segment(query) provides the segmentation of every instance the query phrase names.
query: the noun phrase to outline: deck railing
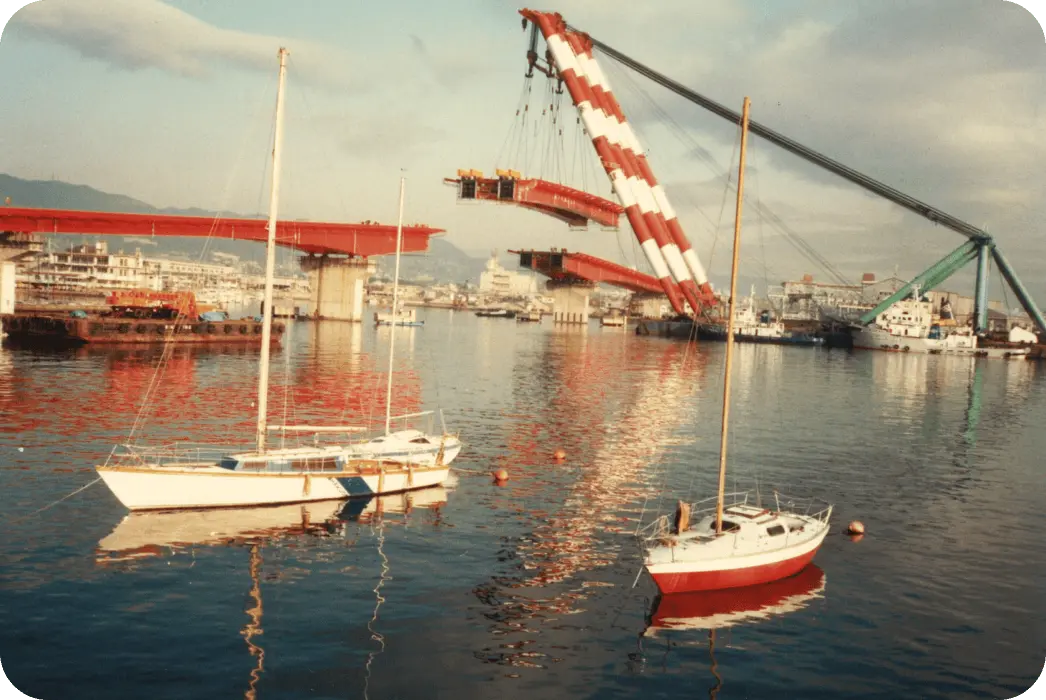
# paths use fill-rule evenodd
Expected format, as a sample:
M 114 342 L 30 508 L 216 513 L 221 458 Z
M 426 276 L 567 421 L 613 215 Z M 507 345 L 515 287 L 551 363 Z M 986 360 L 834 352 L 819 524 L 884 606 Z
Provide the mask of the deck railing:
M 772 503 L 765 503 L 767 497 L 763 496 L 758 500 L 765 502 L 760 506 L 772 507 L 775 512 L 785 511 L 813 518 L 826 523 L 832 511 L 832 506 L 826 502 L 815 498 L 792 497 L 773 490 L 772 495 Z M 672 533 L 674 514 L 660 516 L 650 523 L 637 530 L 636 536 L 643 541 L 660 540 Z M 695 523 L 708 516 L 715 514 L 717 497 L 711 497 L 690 503 L 690 524 Z M 724 494 L 723 503 L 724 512 L 731 507 L 751 505 L 753 491 L 740 491 Z
M 139 466 L 147 464 L 160 466 L 171 463 L 198 463 L 216 464 L 234 449 L 188 443 L 174 443 L 165 445 L 149 446 L 123 444 L 115 446 L 111 452 L 106 464 L 116 465 Z

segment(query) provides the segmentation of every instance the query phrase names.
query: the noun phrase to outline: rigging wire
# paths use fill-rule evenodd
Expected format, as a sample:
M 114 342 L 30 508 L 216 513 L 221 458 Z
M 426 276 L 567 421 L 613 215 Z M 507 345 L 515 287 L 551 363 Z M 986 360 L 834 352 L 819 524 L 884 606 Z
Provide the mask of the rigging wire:
M 615 61 L 610 61 L 606 64 L 614 67 L 613 72 L 623 77 L 625 84 L 630 86 L 645 100 L 659 120 L 682 142 L 690 148 L 690 152 L 709 168 L 718 177 L 724 177 L 724 173 L 715 158 L 694 139 L 669 113 L 650 97 L 649 93 L 636 83 L 628 72 Z M 810 262 L 822 269 L 839 283 L 845 285 L 851 285 L 850 281 L 829 261 L 817 251 L 767 206 L 760 203 L 759 208 L 772 225 L 779 230 L 785 240 Z M 726 175 L 728 183 L 731 172 L 727 171 Z
M 532 77 L 524 77 L 524 80 L 517 103 L 515 114 L 501 147 L 495 160 L 495 168 L 505 164 L 502 159 L 510 145 L 517 145 L 521 122 L 524 117 L 524 111 L 527 106 L 532 82 Z M 510 167 L 517 162 L 514 160 L 507 164 Z M 514 135 L 517 140 L 513 140 Z
M 170 328 L 165 335 L 163 348 L 153 372 L 127 438 L 128 443 L 132 443 L 136 434 L 145 428 L 150 417 L 151 399 L 161 383 L 175 349 L 172 341 L 178 326 L 186 321 L 180 310 L 178 314 L 173 320 Z M 233 185 L 238 176 L 241 163 L 245 160 L 248 138 L 252 135 L 250 129 L 244 129 L 241 134 L 240 144 L 237 150 L 237 156 L 226 180 L 221 199 L 222 203 L 220 210 L 214 217 L 207 235 L 204 240 L 197 261 L 201 263 L 212 242 L 218 226 L 222 218 L 222 212 L 227 210 Z M 275 121 L 275 112 L 273 112 L 270 136 L 274 137 Z M 265 89 L 271 93 L 272 77 Z M 194 322 L 196 318 L 189 321 Z

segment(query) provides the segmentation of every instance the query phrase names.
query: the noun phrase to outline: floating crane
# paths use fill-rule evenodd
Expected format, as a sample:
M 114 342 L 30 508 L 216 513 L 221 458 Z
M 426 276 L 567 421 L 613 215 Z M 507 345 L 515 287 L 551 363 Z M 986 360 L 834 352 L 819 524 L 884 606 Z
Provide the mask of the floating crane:
M 566 23 L 560 14 L 522 9 L 523 27 L 532 22 L 528 59 L 528 76 L 534 69 L 565 82 L 609 177 L 648 259 L 677 312 L 681 312 L 668 272 L 675 278 L 691 306 L 696 310 L 715 302 L 705 273 L 684 234 L 664 192 L 654 179 L 641 148 L 594 57 L 593 48 L 678 95 L 735 124 L 740 123 L 742 115 L 690 89 Z M 749 131 L 775 145 L 935 223 L 962 234 L 968 240 L 859 318 L 864 326 L 896 302 L 911 296 L 916 288 L 925 292 L 937 287 L 971 261 L 977 260 L 974 328 L 977 333 L 987 331 L 987 296 L 989 259 L 994 259 L 1003 277 L 1041 333 L 1046 335 L 1046 319 L 989 233 L 803 145 L 755 121 L 749 121 Z M 543 66 L 537 52 L 537 31 L 544 36 L 547 47 Z

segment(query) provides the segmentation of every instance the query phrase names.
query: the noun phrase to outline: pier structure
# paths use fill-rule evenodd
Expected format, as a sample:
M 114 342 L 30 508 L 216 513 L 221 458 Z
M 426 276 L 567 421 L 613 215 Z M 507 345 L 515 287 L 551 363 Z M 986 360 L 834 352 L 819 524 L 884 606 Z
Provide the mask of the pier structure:
M 338 223 L 295 221 L 277 221 L 276 226 L 276 244 L 309 254 L 301 259 L 301 267 L 309 276 L 313 286 L 312 299 L 316 317 L 354 321 L 361 321 L 366 278 L 374 269 L 369 257 L 396 253 L 397 226 L 370 222 Z M 267 238 L 267 220 L 258 219 L 102 212 L 0 206 L 0 260 L 26 254 L 35 245 L 41 245 L 39 234 L 75 234 L 153 237 L 158 236 L 181 236 L 246 240 L 264 243 Z M 402 226 L 402 253 L 425 252 L 431 236 L 441 234 L 444 230 L 424 225 Z
M 615 263 L 582 253 L 573 253 L 560 249 L 548 251 L 520 250 L 509 252 L 520 255 L 520 267 L 533 270 L 550 278 L 545 286 L 553 298 L 553 323 L 587 324 L 589 317 L 589 301 L 593 290 L 601 282 L 660 299 L 658 306 L 665 299 L 660 282 L 657 278 Z
M 363 313 L 366 281 L 375 271 L 375 264 L 367 258 L 331 257 L 327 255 L 310 255 L 300 259 L 301 269 L 307 273 L 310 284 L 310 299 L 314 318 L 318 319 L 363 322 Z

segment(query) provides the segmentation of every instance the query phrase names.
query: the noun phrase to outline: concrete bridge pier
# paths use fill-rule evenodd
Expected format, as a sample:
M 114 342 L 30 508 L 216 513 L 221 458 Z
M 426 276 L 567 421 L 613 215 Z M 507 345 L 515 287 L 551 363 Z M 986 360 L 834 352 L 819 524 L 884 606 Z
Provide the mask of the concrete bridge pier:
M 316 319 L 341 320 L 355 322 L 363 322 L 366 280 L 375 271 L 376 266 L 366 258 L 354 257 L 331 257 L 327 255 L 310 255 L 301 259 L 301 267 L 307 274 L 310 282 L 311 292 L 312 317 Z
M 667 297 L 663 294 L 650 294 L 637 292 L 633 294 L 629 302 L 629 313 L 631 317 L 646 319 L 660 319 L 674 314 L 668 302 Z
M 546 289 L 553 298 L 553 322 L 567 324 L 587 324 L 589 320 L 590 306 L 590 295 L 598 284 L 594 282 L 568 281 L 557 281 L 549 280 L 546 284 Z

